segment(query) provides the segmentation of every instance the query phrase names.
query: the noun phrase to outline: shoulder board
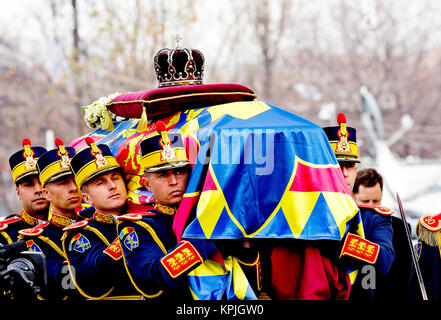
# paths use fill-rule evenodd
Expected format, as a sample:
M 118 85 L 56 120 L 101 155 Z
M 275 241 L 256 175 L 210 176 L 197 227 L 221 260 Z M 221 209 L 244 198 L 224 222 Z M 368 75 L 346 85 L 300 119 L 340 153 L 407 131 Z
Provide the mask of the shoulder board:
M 156 215 L 156 213 L 151 211 L 147 211 L 149 212 L 139 213 L 129 213 L 118 217 L 118 221 L 137 221 L 142 220 L 143 217 L 154 216 Z
M 421 216 L 418 222 L 421 226 L 430 231 L 435 232 L 441 231 L 441 220 L 438 218 L 431 215 Z
M 13 217 L 0 221 L 0 231 L 2 231 L 8 228 L 8 225 L 16 222 L 21 221 L 21 218 L 17 216 L 16 216 L 14 217 Z
M 44 222 L 32 228 L 25 229 L 19 230 L 19 234 L 23 236 L 37 236 L 43 233 L 46 226 L 50 224 L 49 222 Z
M 63 231 L 66 231 L 74 229 L 81 228 L 85 226 L 89 223 L 90 218 L 89 218 L 82 220 L 78 222 L 72 224 L 63 228 Z
M 358 207 L 362 208 L 366 208 L 371 209 L 382 215 L 389 216 L 393 214 L 394 212 L 395 211 L 391 209 L 384 206 L 376 206 L 362 205 L 358 205 Z
M 421 241 L 432 247 L 440 247 L 439 231 L 441 231 L 441 222 L 438 216 L 427 215 L 420 218 L 416 225 L 416 233 L 420 241 Z

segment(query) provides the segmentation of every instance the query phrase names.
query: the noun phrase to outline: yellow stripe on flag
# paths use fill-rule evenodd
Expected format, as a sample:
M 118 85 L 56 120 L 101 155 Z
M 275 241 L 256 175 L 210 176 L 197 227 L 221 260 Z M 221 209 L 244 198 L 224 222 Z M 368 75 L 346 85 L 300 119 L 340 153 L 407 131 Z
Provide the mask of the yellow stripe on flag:
M 222 192 L 218 190 L 207 190 L 203 191 L 199 199 L 197 207 L 197 218 L 200 224 L 206 238 L 210 239 L 212 233 L 218 221 L 224 207 L 224 204 Z
M 322 192 L 297 192 L 287 191 L 281 201 L 282 205 L 282 209 L 292 233 L 293 233 L 294 237 L 298 238 L 302 232 L 305 226 L 309 219 L 312 212 L 321 193 Z
M 359 210 L 357 206 L 351 196 L 346 194 L 333 192 L 322 192 L 327 204 L 328 205 L 337 224 L 339 229 L 341 238 L 343 238 L 346 231 L 347 222 L 351 220 L 358 211 Z M 353 214 L 348 215 L 349 211 Z
M 250 102 L 236 102 L 224 104 L 213 106 L 206 110 L 211 114 L 212 120 L 213 122 L 222 116 L 227 115 L 237 118 L 245 120 L 251 118 L 271 109 L 267 104 L 259 101 L 254 101 Z
M 216 177 L 213 169 L 210 162 L 209 169 L 210 173 L 217 190 L 209 190 L 203 191 L 200 198 L 198 202 L 197 211 L 197 217 L 207 239 L 209 239 L 215 227 L 224 208 L 233 222 L 238 228 L 242 232 L 243 236 L 247 236 L 247 235 L 243 227 L 231 212 L 229 207 L 223 194 L 222 190 Z

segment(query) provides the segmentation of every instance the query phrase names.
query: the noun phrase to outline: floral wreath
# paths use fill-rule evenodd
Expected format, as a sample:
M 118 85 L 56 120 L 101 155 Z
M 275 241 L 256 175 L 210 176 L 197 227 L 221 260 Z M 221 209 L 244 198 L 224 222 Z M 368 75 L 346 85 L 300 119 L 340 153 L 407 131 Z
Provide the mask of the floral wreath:
M 104 130 L 113 130 L 113 121 L 120 121 L 125 119 L 124 117 L 120 117 L 114 114 L 107 109 L 107 104 L 121 93 L 116 92 L 106 97 L 102 97 L 97 100 L 91 104 L 83 107 L 82 108 L 84 119 L 89 128 L 94 129 L 101 128 Z

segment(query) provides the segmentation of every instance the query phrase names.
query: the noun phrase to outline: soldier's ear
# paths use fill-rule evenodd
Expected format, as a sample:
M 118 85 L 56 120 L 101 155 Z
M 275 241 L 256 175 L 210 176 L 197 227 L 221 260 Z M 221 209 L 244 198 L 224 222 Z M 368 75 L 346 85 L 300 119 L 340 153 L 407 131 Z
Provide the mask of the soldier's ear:
M 151 188 L 149 180 L 144 174 L 143 176 L 142 176 L 140 181 L 142 185 L 144 185 L 150 192 L 151 190 Z
M 20 191 L 18 187 L 16 187 L 16 191 L 18 199 L 21 200 L 22 200 L 20 195 Z
M 83 202 L 90 205 L 94 205 L 93 204 L 88 193 L 83 192 L 82 195 Z

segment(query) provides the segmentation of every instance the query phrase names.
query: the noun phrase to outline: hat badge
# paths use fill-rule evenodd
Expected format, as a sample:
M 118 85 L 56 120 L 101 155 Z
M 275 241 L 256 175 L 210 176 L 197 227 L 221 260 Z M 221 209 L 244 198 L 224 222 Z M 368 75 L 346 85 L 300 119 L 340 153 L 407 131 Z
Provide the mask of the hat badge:
M 64 145 L 63 141 L 59 138 L 57 137 L 55 140 L 55 144 L 58 148 L 59 149 L 57 153 L 60 158 L 61 158 L 60 165 L 62 169 L 66 169 L 69 168 L 70 163 L 70 159 Z
M 92 138 L 88 136 L 88 137 L 85 138 L 86 143 L 90 146 L 91 150 L 91 155 L 95 157 L 95 162 L 97 169 L 110 165 L 109 161 L 104 157 L 101 151 L 96 144 Z
M 160 143 L 163 149 L 161 152 L 161 161 L 170 161 L 177 160 L 177 156 L 175 150 L 171 150 L 171 142 L 168 136 L 167 137 L 167 133 L 165 125 L 162 121 L 157 121 L 156 126 L 157 132 L 161 134 L 162 139 L 161 137 Z
M 348 135 L 346 119 L 345 115 L 343 113 L 339 113 L 337 117 L 337 121 L 340 126 L 340 128 L 337 133 L 339 137 L 339 141 L 336 148 L 335 152 L 350 153 L 351 153 L 351 150 L 350 145 L 348 142 Z
M 32 156 L 34 156 L 34 152 L 31 148 L 31 142 L 28 138 L 24 138 L 26 139 L 23 139 L 22 144 L 24 148 L 24 154 L 23 154 L 26 160 L 25 165 L 25 170 L 35 169 L 36 168 L 37 160 Z

